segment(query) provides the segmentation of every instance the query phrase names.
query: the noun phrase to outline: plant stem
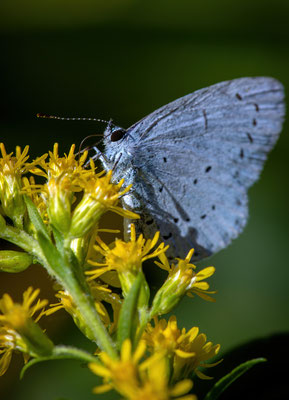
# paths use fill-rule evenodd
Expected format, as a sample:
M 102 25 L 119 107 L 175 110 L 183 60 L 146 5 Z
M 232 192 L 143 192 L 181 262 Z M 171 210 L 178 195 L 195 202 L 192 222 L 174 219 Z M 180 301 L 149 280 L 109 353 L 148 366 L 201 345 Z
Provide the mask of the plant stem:
M 98 358 L 93 356 L 87 352 L 78 348 L 77 348 L 70 346 L 55 346 L 53 352 L 53 356 L 61 357 L 63 358 L 67 358 L 78 359 L 87 362 L 92 362 L 96 363 L 98 362 Z

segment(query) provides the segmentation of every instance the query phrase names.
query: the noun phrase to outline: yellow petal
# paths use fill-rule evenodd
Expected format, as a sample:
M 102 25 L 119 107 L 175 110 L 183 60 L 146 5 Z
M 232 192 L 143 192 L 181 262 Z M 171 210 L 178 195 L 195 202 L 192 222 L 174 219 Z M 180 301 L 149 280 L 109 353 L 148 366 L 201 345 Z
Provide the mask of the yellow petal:
M 190 358 L 196 356 L 196 353 L 194 352 L 186 352 L 182 350 L 178 349 L 175 350 L 176 355 L 177 355 L 182 358 Z
M 98 386 L 93 388 L 93 393 L 95 394 L 99 394 L 104 393 L 112 389 L 112 385 L 108 384 L 103 384 L 105 385 Z
M 186 393 L 191 390 L 192 386 L 193 388 L 193 383 L 190 379 L 186 379 L 184 380 L 179 382 L 175 384 L 175 386 L 170 390 L 170 394 L 174 397 L 179 396 Z
M 88 365 L 92 372 L 99 376 L 111 378 L 111 374 L 109 370 L 103 366 L 99 364 L 93 363 L 89 363 L 89 365 Z

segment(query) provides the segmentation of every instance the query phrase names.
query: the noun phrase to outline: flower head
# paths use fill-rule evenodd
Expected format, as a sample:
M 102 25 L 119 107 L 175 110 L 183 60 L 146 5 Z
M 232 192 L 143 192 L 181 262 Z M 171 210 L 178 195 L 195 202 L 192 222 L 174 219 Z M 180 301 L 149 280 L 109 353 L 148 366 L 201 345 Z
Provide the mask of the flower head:
M 47 303 L 47 300 L 39 300 L 33 305 L 39 293 L 39 289 L 34 290 L 30 286 L 23 294 L 23 300 L 22 304 L 15 303 L 8 294 L 4 294 L 0 302 L 0 310 L 3 314 L 0 314 L 0 351 L 3 355 L 0 361 L 0 375 L 5 373 L 9 365 L 13 350 L 18 350 L 24 353 L 24 358 L 26 362 L 30 355 L 48 355 L 52 350 L 53 345 L 36 323 L 44 313 L 43 308 Z M 33 318 L 39 310 L 40 312 L 33 322 Z
M 84 191 L 83 197 L 75 209 L 73 213 L 70 231 L 69 234 L 72 237 L 78 237 L 86 233 L 103 214 L 108 211 L 112 211 L 124 217 L 134 219 L 140 218 L 137 214 L 122 208 L 117 205 L 120 197 L 121 197 L 130 190 L 131 185 L 121 190 L 124 183 L 123 179 L 117 184 L 111 183 L 112 171 L 109 171 L 106 175 L 100 174 L 91 176 L 86 179 L 82 179 L 79 181 Z
M 51 223 L 55 227 L 65 235 L 69 231 L 71 223 L 71 211 L 72 205 L 75 201 L 75 193 L 83 191 L 82 181 L 89 178 L 91 176 L 95 175 L 94 168 L 86 169 L 83 167 L 87 157 L 87 152 L 84 152 L 78 160 L 74 153 L 76 145 L 72 145 L 68 154 L 60 157 L 58 153 L 58 143 L 54 144 L 53 152 L 49 152 L 49 158 L 47 162 L 45 159 L 40 159 L 37 166 L 30 167 L 30 172 L 46 178 L 46 183 L 42 185 L 29 184 L 26 180 L 25 190 L 29 194 L 37 192 L 41 192 L 41 198 L 45 200 L 47 212 Z
M 193 371 L 200 379 L 212 379 L 199 370 L 199 368 L 206 368 L 213 367 L 219 364 L 223 360 L 220 360 L 214 363 L 207 363 L 208 360 L 216 356 L 219 352 L 220 348 L 219 344 L 215 345 L 211 342 L 208 342 L 205 334 L 199 334 L 199 329 L 195 327 L 186 332 L 185 328 L 182 329 L 181 334 L 178 340 L 178 347 L 175 352 L 174 367 L 174 378 L 178 380 L 180 376 L 188 376 Z
M 114 360 L 108 357 L 106 353 L 100 353 L 100 358 L 103 365 L 91 363 L 89 366 L 92 372 L 104 378 L 104 385 L 94 388 L 94 393 L 102 393 L 111 389 L 115 389 L 129 400 L 168 400 L 176 397 L 180 400 L 194 400 L 196 396 L 188 395 L 184 397 L 179 397 L 188 392 L 192 387 L 192 382 L 189 380 L 184 380 L 173 386 L 170 385 L 170 376 L 167 361 L 161 353 L 154 355 L 140 363 L 139 361 L 144 357 L 146 348 L 145 344 L 142 340 L 134 352 L 132 352 L 131 341 L 125 340 L 122 347 L 120 359 Z
M 208 367 L 216 365 L 221 361 L 213 364 L 207 364 L 206 361 L 211 358 L 217 355 L 221 345 L 214 345 L 210 342 L 207 342 L 206 336 L 203 334 L 199 334 L 199 329 L 196 327 L 191 328 L 187 333 L 184 327 L 181 331 L 177 325 L 177 321 L 175 316 L 171 316 L 168 322 L 163 319 L 159 320 L 155 317 L 154 319 L 155 325 L 148 324 L 142 338 L 146 341 L 150 352 L 163 352 L 172 360 L 173 372 L 173 376 L 174 380 L 178 380 L 181 377 L 187 377 L 193 370 L 199 378 L 208 379 L 210 378 L 199 371 L 199 367 Z
M 113 388 L 126 397 L 131 397 L 139 385 L 138 375 L 138 371 L 140 367 L 138 364 L 145 352 L 146 347 L 144 342 L 140 342 L 134 353 L 132 351 L 131 341 L 128 339 L 124 341 L 121 350 L 120 359 L 116 360 L 110 358 L 107 354 L 103 352 L 99 354 L 101 360 L 103 365 L 93 363 L 89 364 L 90 369 L 97 375 L 101 376 L 104 380 L 104 385 L 94 388 L 94 393 L 101 393 L 113 389 Z
M 182 297 L 186 294 L 192 297 L 194 293 L 208 301 L 216 301 L 208 295 L 216 292 L 213 291 L 209 292 L 209 284 L 206 282 L 201 282 L 211 276 L 215 271 L 215 267 L 208 267 L 196 273 L 195 271 L 196 267 L 195 265 L 190 263 L 190 260 L 193 254 L 194 250 L 190 250 L 185 259 L 177 259 L 179 263 L 170 265 L 168 260 L 164 253 L 159 255 L 160 262 L 155 262 L 159 267 L 169 272 L 169 274 L 167 279 L 156 295 L 152 307 L 151 314 L 152 316 L 164 314 L 168 312 L 179 302 Z
M 103 214 L 109 210 L 129 218 L 140 218 L 137 214 L 131 212 L 123 209 L 117 205 L 120 197 L 129 191 L 131 186 L 121 189 L 124 183 L 123 179 L 117 184 L 111 183 L 112 171 L 109 171 L 105 176 L 103 171 L 99 173 L 95 173 L 96 167 L 91 159 L 88 168 L 86 160 L 88 155 L 87 150 L 78 158 L 75 152 L 75 145 L 72 145 L 68 154 L 60 157 L 58 153 L 58 144 L 56 143 L 53 148 L 53 152 L 49 152 L 49 158 L 47 162 L 44 158 L 39 160 L 38 165 L 33 165 L 28 169 L 32 173 L 46 178 L 47 182 L 43 185 L 34 185 L 35 190 L 41 192 L 42 196 L 45 200 L 49 219 L 53 226 L 65 236 L 72 239 L 85 236 L 95 225 Z
M 110 290 L 106 285 L 102 285 L 95 282 L 93 282 L 90 287 L 93 297 L 95 301 L 95 306 L 98 313 L 101 319 L 105 326 L 109 328 L 111 333 L 115 330 L 118 319 L 120 309 L 121 305 L 121 301 L 118 295 Z M 59 290 L 56 296 L 59 300 L 59 303 L 51 304 L 49 309 L 45 311 L 45 315 L 50 315 L 55 312 L 61 309 L 65 309 L 72 317 L 75 323 L 82 332 L 90 339 L 94 342 L 94 335 L 90 331 L 87 326 L 86 322 L 78 308 L 73 301 L 72 297 L 70 295 L 67 291 Z M 112 321 L 106 308 L 103 302 L 109 303 L 112 306 L 114 319 Z
M 56 179 L 64 174 L 68 174 L 71 178 L 71 184 L 75 183 L 78 178 L 83 175 L 88 176 L 92 174 L 91 170 L 84 169 L 84 165 L 87 157 L 87 151 L 85 151 L 79 159 L 76 159 L 76 155 L 74 153 L 75 149 L 75 145 L 72 145 L 68 154 L 69 155 L 64 154 L 61 158 L 58 153 L 58 143 L 55 143 L 53 150 L 49 152 L 49 158 L 47 162 L 45 158 L 38 159 L 37 162 L 29 166 L 29 169 L 33 174 L 45 177 L 48 181 L 52 178 Z
M 105 261 L 103 264 L 95 262 L 91 260 L 87 261 L 92 265 L 97 266 L 98 268 L 87 272 L 88 275 L 92 275 L 90 279 L 94 279 L 109 271 L 116 270 L 118 273 L 122 288 L 125 294 L 128 292 L 135 278 L 142 267 L 142 263 L 146 260 L 157 256 L 166 251 L 168 247 L 161 243 L 154 251 L 153 249 L 157 244 L 159 237 L 159 232 L 156 233 L 153 239 L 144 240 L 142 233 L 137 239 L 134 224 L 131 224 L 131 240 L 127 242 L 117 239 L 115 240 L 113 248 L 109 248 L 98 236 L 96 239 L 99 245 L 95 245 L 95 249 L 105 257 Z

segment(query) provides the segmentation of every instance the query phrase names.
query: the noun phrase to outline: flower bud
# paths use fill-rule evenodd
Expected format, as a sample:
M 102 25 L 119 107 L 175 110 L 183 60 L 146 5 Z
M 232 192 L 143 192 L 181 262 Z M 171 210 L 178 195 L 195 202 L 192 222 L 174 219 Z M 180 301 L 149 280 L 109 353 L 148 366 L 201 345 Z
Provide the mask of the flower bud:
M 29 267 L 33 262 L 33 257 L 27 253 L 9 250 L 2 250 L 4 251 L 0 251 L 0 271 L 15 273 L 23 271 Z
M 0 176 L 0 199 L 3 211 L 16 225 L 20 225 L 24 215 L 26 208 L 22 193 L 21 192 L 20 179 L 16 175 L 5 173 L 7 171 L 1 171 Z
M 50 178 L 47 184 L 47 188 L 49 194 L 47 206 L 47 210 L 51 224 L 60 232 L 66 235 L 70 228 L 71 220 L 71 205 L 74 193 L 72 192 L 70 178 L 65 175 L 54 178 Z

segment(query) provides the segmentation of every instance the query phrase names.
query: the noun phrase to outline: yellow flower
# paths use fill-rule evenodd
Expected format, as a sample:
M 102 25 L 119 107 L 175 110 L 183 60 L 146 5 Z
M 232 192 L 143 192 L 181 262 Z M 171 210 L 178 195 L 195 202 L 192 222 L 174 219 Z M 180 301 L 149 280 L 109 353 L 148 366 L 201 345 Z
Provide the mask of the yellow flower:
M 14 350 L 18 350 L 24 353 L 24 358 L 26 362 L 31 354 L 32 356 L 39 355 L 47 355 L 52 351 L 53 345 L 36 323 L 44 314 L 43 307 L 47 304 L 47 300 L 38 300 L 36 304 L 32 305 L 36 299 L 39 293 L 39 289 L 34 290 L 30 286 L 23 294 L 23 300 L 22 304 L 14 303 L 12 299 L 8 294 L 4 294 L 0 302 L 0 310 L 2 313 L 0 316 L 0 351 L 3 355 L 0 361 L 0 375 L 5 373 L 10 363 L 12 352 Z M 33 322 L 32 318 L 39 310 L 40 312 Z
M 2 156 L 0 159 L 0 200 L 2 208 L 5 214 L 10 217 L 16 226 L 22 228 L 23 218 L 26 208 L 23 197 L 22 190 L 22 184 L 21 179 L 23 174 L 27 173 L 37 163 L 45 159 L 46 155 L 41 156 L 31 163 L 26 162 L 29 158 L 28 154 L 29 146 L 25 146 L 23 152 L 19 146 L 16 147 L 15 157 L 13 153 L 7 154 L 4 144 L 0 142 L 0 149 Z
M 207 342 L 207 337 L 204 333 L 199 334 L 199 329 L 195 327 L 186 332 L 185 328 L 182 329 L 182 333 L 178 340 L 178 348 L 175 352 L 174 367 L 174 379 L 179 379 L 180 376 L 188 376 L 192 370 L 200 379 L 212 379 L 200 371 L 199 368 L 206 368 L 213 367 L 220 363 L 222 359 L 214 363 L 207 363 L 206 361 L 216 356 L 219 352 L 220 348 L 219 344 L 215 345 L 211 342 Z
M 22 319 L 24 320 L 33 317 L 37 311 L 42 310 L 47 305 L 48 301 L 46 300 L 38 300 L 36 304 L 32 305 L 40 293 L 40 289 L 33 290 L 30 286 L 23 294 L 23 300 L 22 304 L 14 303 L 12 299 L 8 294 L 4 294 L 0 302 L 0 310 L 3 315 L 0 315 L 0 323 L 4 323 L 8 325 L 13 329 L 17 330 L 19 328 L 23 325 Z M 35 320 L 37 322 L 41 318 L 42 314 L 41 312 Z M 16 311 L 18 315 L 14 315 Z M 19 313 L 17 312 L 19 309 Z
M 65 309 L 72 317 L 76 325 L 90 340 L 94 341 L 95 336 L 94 335 L 87 326 L 86 322 L 81 313 L 77 307 L 74 303 L 71 296 L 67 291 L 59 290 L 56 296 L 60 301 L 54 304 L 51 304 L 49 309 L 45 311 L 45 315 L 50 315 L 56 312 L 61 309 Z M 100 315 L 104 321 L 106 316 L 100 313 Z M 97 307 L 98 311 L 100 311 L 100 307 Z
M 139 379 L 138 372 L 140 367 L 138 363 L 145 353 L 146 348 L 145 343 L 141 341 L 133 354 L 130 340 L 128 339 L 124 341 L 121 350 L 120 359 L 116 360 L 110 358 L 107 354 L 103 352 L 99 354 L 101 360 L 103 365 L 92 363 L 89 364 L 89 368 L 97 375 L 102 376 L 104 380 L 104 384 L 93 389 L 94 393 L 102 393 L 111 390 L 113 388 L 123 395 L 130 398 L 139 386 Z
M 25 364 L 29 358 L 29 352 L 27 347 L 24 341 L 22 340 L 20 335 L 12 329 L 6 326 L 2 326 L 0 329 L 0 376 L 2 376 L 7 370 L 10 364 L 13 352 L 14 351 L 21 351 L 23 354 Z
M 53 152 L 49 152 L 49 160 L 40 159 L 37 166 L 30 167 L 30 172 L 46 178 L 46 183 L 43 185 L 36 185 L 32 183 L 30 186 L 26 183 L 25 188 L 27 193 L 35 191 L 41 192 L 41 197 L 45 199 L 47 211 L 50 221 L 54 227 L 64 234 L 69 231 L 71 223 L 71 209 L 75 199 L 75 192 L 83 192 L 82 181 L 90 177 L 95 175 L 95 168 L 85 169 L 84 166 L 87 156 L 87 152 L 84 152 L 78 160 L 74 153 L 75 145 L 72 145 L 68 154 L 61 158 L 58 154 L 58 143 L 54 144 Z
M 90 289 L 94 298 L 96 306 L 98 303 L 101 308 L 104 315 L 106 315 L 106 319 L 107 323 L 106 324 L 109 328 L 110 333 L 114 332 L 117 326 L 120 310 L 122 302 L 118 294 L 114 293 L 108 286 L 109 285 L 104 285 L 94 281 L 90 283 Z M 105 302 L 111 305 L 113 312 L 113 317 L 111 322 L 107 311 L 102 302 Z M 100 315 L 102 315 L 100 309 L 99 311 Z
M 169 312 L 180 300 L 185 294 L 193 298 L 193 293 L 196 294 L 206 300 L 214 302 L 216 300 L 209 296 L 209 294 L 217 293 L 213 291 L 208 292 L 209 284 L 206 282 L 201 282 L 211 276 L 215 271 L 215 267 L 207 267 L 197 273 L 195 272 L 196 266 L 190 263 L 190 260 L 193 254 L 194 250 L 190 250 L 185 259 L 177 259 L 179 263 L 170 265 L 168 260 L 164 253 L 162 253 L 158 256 L 161 262 L 155 262 L 155 264 L 169 273 L 168 278 L 157 293 L 154 299 L 151 311 L 151 317 Z
M 75 183 L 80 176 L 89 177 L 94 171 L 90 169 L 84 169 L 84 165 L 87 157 L 87 151 L 84 152 L 78 161 L 74 153 L 75 149 L 75 145 L 73 144 L 70 149 L 68 155 L 64 154 L 64 157 L 59 157 L 58 152 L 58 143 L 54 144 L 53 152 L 49 152 L 49 159 L 47 163 L 44 158 L 39 158 L 35 164 L 28 167 L 33 174 L 45 177 L 48 181 L 52 178 L 56 178 L 62 176 L 64 172 L 71 177 L 71 186 Z
M 217 355 L 221 345 L 214 345 L 210 342 L 207 342 L 206 336 L 203 334 L 199 334 L 199 329 L 196 327 L 191 328 L 187 333 L 184 327 L 181 331 L 177 326 L 177 321 L 175 316 L 171 316 L 168 322 L 163 319 L 159 320 L 155 317 L 154 319 L 155 325 L 148 324 L 142 338 L 146 341 L 149 350 L 153 353 L 159 352 L 163 352 L 172 360 L 173 372 L 173 379 L 178 380 L 181 378 L 188 377 L 192 370 L 199 377 L 203 379 L 211 379 L 203 373 L 198 369 L 201 367 L 211 367 L 217 365 L 220 361 L 213 364 L 207 364 L 206 361 L 211 358 Z
M 114 293 L 105 285 L 101 285 L 94 282 L 91 286 L 91 291 L 95 301 L 95 306 L 97 311 L 106 327 L 109 327 L 111 333 L 115 330 L 118 319 L 120 309 L 121 305 L 121 301 L 118 295 Z M 45 315 L 50 315 L 57 311 L 61 309 L 65 309 L 72 317 L 75 323 L 78 327 L 90 340 L 94 341 L 95 337 L 93 333 L 91 333 L 87 326 L 87 324 L 81 313 L 74 303 L 70 295 L 67 291 L 59 290 L 56 296 L 60 301 L 54 304 L 51 304 L 49 309 L 45 311 Z M 112 306 L 113 310 L 113 321 L 112 323 L 108 312 L 106 308 L 103 303 L 103 301 L 107 302 Z
M 111 183 L 112 171 L 110 171 L 104 176 L 104 172 L 96 173 L 94 162 L 90 160 L 88 169 L 86 160 L 88 154 L 86 150 L 77 160 L 77 155 L 74 153 L 76 145 L 72 145 L 68 154 L 61 158 L 58 153 L 58 144 L 55 142 L 53 152 L 49 152 L 49 158 L 47 163 L 45 159 L 40 159 L 37 166 L 33 166 L 29 169 L 32 173 L 46 178 L 47 182 L 45 185 L 35 185 L 35 189 L 41 192 L 42 196 L 46 199 L 47 211 L 51 224 L 65 236 L 71 239 L 79 238 L 85 236 L 97 223 L 102 214 L 110 210 L 128 218 L 139 218 L 139 216 L 129 211 L 123 209 L 117 205 L 119 198 L 129 191 L 131 186 L 121 190 L 125 180 L 121 180 L 118 184 Z M 76 193 L 81 193 L 81 195 L 76 196 Z
M 190 379 L 185 379 L 178 382 L 174 385 L 169 385 L 169 371 L 167 361 L 164 357 L 159 357 L 153 362 L 149 363 L 147 369 L 140 374 L 142 383 L 142 385 L 130 399 L 131 400 L 168 400 L 173 398 L 180 400 L 197 400 L 196 396 L 192 394 L 186 394 L 192 389 L 193 383 Z
M 191 249 L 188 253 L 185 259 L 181 259 L 177 258 L 178 262 L 177 265 L 172 264 L 170 267 L 167 257 L 163 253 L 159 256 L 161 263 L 155 262 L 159 267 L 168 271 L 169 275 L 168 279 L 174 280 L 178 282 L 180 286 L 185 287 L 186 294 L 190 296 L 194 293 L 208 301 L 216 301 L 211 297 L 207 295 L 217 293 L 214 291 L 208 292 L 209 286 L 208 282 L 202 282 L 203 280 L 208 278 L 214 274 L 215 268 L 211 266 L 203 269 L 197 273 L 195 272 L 196 266 L 190 262 L 195 249 Z
M 182 381 L 171 387 L 169 383 L 169 371 L 167 361 L 161 353 L 154 355 L 140 363 L 139 362 L 145 355 L 146 346 L 143 341 L 140 341 L 138 346 L 134 352 L 132 352 L 131 342 L 127 339 L 123 344 L 119 361 L 109 358 L 106 353 L 100 353 L 100 358 L 103 365 L 93 363 L 89 364 L 90 369 L 97 375 L 101 376 L 104 382 L 103 385 L 94 388 L 94 394 L 103 393 L 109 390 L 114 389 L 130 400 L 168 400 L 176 397 L 180 400 L 194 400 L 196 396 L 190 395 L 183 397 L 177 397 L 188 392 L 192 387 L 192 381 L 188 380 Z
M 145 332 L 143 334 L 143 338 L 146 342 L 149 349 L 152 352 L 164 351 L 167 355 L 173 355 L 175 350 L 178 345 L 177 341 L 180 336 L 181 332 L 177 325 L 177 321 L 175 316 L 171 316 L 167 322 L 165 319 L 158 320 L 158 318 L 154 316 L 154 327 L 149 323 L 147 324 Z
M 139 219 L 138 215 L 132 212 L 117 206 L 120 197 L 121 197 L 130 190 L 131 185 L 122 190 L 120 190 L 124 183 L 123 179 L 117 184 L 111 183 L 112 171 L 109 171 L 106 175 L 102 176 L 98 175 L 91 176 L 86 179 L 81 179 L 79 182 L 84 190 L 84 194 L 80 202 L 76 207 L 73 213 L 70 231 L 69 234 L 72 237 L 79 237 L 86 233 L 105 212 L 112 211 L 124 217 L 134 219 Z
M 152 251 L 159 239 L 159 232 L 157 232 L 152 240 L 151 239 L 145 240 L 142 234 L 136 240 L 136 233 L 134 224 L 131 224 L 131 239 L 129 242 L 125 242 L 117 238 L 114 243 L 114 247 L 110 249 L 98 236 L 96 239 L 99 245 L 94 248 L 105 257 L 105 263 L 99 263 L 91 260 L 87 261 L 92 265 L 100 267 L 99 268 L 86 272 L 87 275 L 92 275 L 90 279 L 94 279 L 111 270 L 116 270 L 118 273 L 124 295 L 126 295 L 130 288 L 135 278 L 142 268 L 142 263 L 146 260 L 157 256 L 166 251 L 168 247 L 162 243 L 153 251 Z

